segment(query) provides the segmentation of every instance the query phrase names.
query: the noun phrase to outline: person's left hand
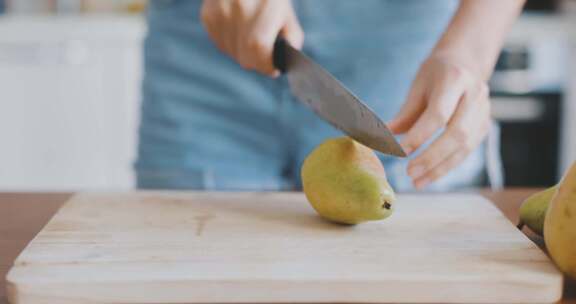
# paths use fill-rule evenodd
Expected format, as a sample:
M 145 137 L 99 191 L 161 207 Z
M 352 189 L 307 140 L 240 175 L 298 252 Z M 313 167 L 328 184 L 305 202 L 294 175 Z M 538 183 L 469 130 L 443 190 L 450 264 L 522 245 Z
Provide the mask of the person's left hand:
M 398 114 L 388 125 L 394 134 L 406 134 L 401 143 L 407 154 L 412 153 L 427 141 L 440 129 L 445 128 L 441 135 L 425 150 L 408 164 L 408 174 L 412 179 L 415 187 L 419 189 L 443 176 L 463 161 L 482 141 L 487 135 L 490 124 L 490 105 L 488 88 L 484 80 L 462 65 L 451 61 L 444 57 L 432 55 L 421 67 L 413 83 L 407 100 Z

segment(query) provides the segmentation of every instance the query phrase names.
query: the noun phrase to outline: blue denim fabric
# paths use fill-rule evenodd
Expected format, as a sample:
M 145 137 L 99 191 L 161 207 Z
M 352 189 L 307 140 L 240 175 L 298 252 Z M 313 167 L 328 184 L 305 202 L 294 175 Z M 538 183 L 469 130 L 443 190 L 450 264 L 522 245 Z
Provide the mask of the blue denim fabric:
M 145 43 L 145 71 L 138 156 L 135 166 L 140 188 L 227 190 L 276 190 L 297 188 L 299 184 L 299 168 L 306 155 L 326 138 L 342 134 L 325 123 L 291 96 L 285 77 L 272 79 L 244 69 L 216 48 L 199 21 L 200 0 L 152 0 L 148 14 L 149 29 Z M 417 70 L 447 25 L 458 3 L 452 0 L 425 1 L 421 0 L 298 0 L 294 5 L 306 35 L 304 51 L 333 74 L 370 106 L 385 120 L 391 119 L 403 103 Z M 475 182 L 483 167 L 483 155 L 479 150 L 456 170 L 429 189 L 436 190 L 465 186 Z M 391 184 L 399 190 L 410 190 L 411 186 L 405 170 L 407 161 L 381 155 Z

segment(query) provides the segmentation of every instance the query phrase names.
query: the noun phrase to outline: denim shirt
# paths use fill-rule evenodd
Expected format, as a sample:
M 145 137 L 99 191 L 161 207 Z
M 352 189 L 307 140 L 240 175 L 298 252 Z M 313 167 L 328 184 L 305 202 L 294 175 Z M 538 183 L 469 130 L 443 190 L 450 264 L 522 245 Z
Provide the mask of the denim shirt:
M 243 69 L 233 60 L 217 49 L 200 22 L 201 0 L 152 0 L 147 15 L 149 28 L 145 44 L 145 71 L 138 156 L 136 167 L 140 188 L 226 189 L 289 189 L 298 186 L 298 169 L 306 154 L 324 139 L 343 135 L 322 121 L 291 96 L 285 78 L 273 79 Z M 447 26 L 458 5 L 456 0 L 293 0 L 293 5 L 305 34 L 304 52 L 333 74 L 386 121 L 394 117 L 404 101 L 417 71 Z M 479 150 L 465 164 L 438 183 L 437 187 L 454 187 L 471 183 L 482 169 L 483 157 Z M 406 161 L 380 155 L 388 172 L 389 183 L 401 190 L 411 190 L 410 181 L 405 172 Z

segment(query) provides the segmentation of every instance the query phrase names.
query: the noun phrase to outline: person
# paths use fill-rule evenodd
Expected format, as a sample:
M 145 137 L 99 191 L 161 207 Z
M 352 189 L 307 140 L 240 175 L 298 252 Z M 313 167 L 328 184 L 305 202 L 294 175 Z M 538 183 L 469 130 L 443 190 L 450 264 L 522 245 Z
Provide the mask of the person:
M 405 159 L 381 155 L 391 185 L 399 191 L 419 189 L 446 190 L 476 185 L 483 174 L 485 162 L 482 146 L 491 123 L 487 83 L 507 31 L 521 10 L 524 0 L 434 0 L 366 0 L 360 1 L 333 0 L 152 0 L 147 14 L 148 31 L 144 46 L 145 62 L 138 155 L 135 165 L 138 188 L 225 190 L 291 190 L 300 187 L 299 169 L 307 154 L 324 139 L 342 135 L 291 96 L 286 79 L 272 65 L 273 43 L 279 34 L 295 47 L 302 50 L 334 75 L 373 109 L 401 139 L 401 144 L 410 157 Z

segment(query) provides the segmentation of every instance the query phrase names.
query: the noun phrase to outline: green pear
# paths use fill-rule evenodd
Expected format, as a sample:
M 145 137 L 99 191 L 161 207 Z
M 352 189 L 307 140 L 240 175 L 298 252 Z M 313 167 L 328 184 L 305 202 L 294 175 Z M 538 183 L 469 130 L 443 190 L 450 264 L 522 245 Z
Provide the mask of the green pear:
M 544 225 L 544 238 L 546 246 L 550 255 L 560 270 L 574 279 L 576 279 L 576 161 L 568 170 L 559 184 L 558 189 L 551 202 L 546 214 Z
M 517 228 L 521 229 L 525 225 L 529 227 L 533 232 L 541 236 L 543 236 L 544 221 L 547 209 L 558 187 L 557 185 L 536 193 L 527 198 L 523 203 L 519 210 L 520 222 Z
M 379 159 L 371 149 L 347 137 L 340 137 L 327 140 L 314 149 L 307 157 L 302 165 L 301 174 L 303 189 L 308 200 L 319 215 L 331 221 L 344 224 L 355 224 L 367 221 L 384 219 L 389 216 L 393 211 L 395 196 L 394 192 L 387 181 L 385 171 Z

